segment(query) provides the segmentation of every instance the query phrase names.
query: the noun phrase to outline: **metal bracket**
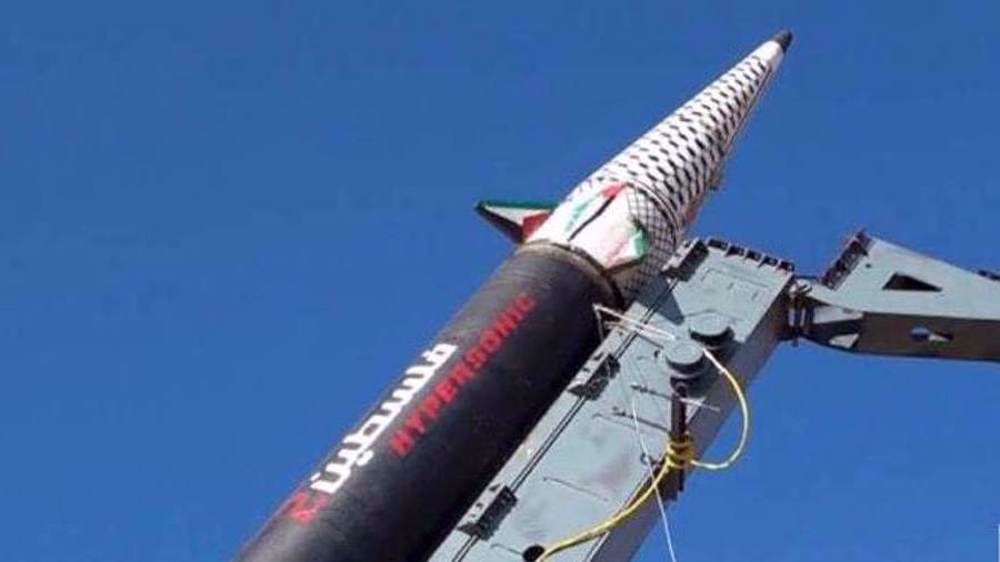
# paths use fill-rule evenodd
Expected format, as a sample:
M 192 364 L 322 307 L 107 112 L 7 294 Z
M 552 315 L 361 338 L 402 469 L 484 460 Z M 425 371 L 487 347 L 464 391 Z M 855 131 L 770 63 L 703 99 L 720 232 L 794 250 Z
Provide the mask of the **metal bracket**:
M 517 502 L 517 498 L 514 492 L 507 486 L 501 486 L 496 490 L 493 498 L 480 513 L 476 514 L 477 508 L 483 505 L 482 500 L 470 509 L 470 515 L 474 517 L 474 521 L 469 522 L 459 527 L 459 530 L 482 540 L 487 540 L 492 537 L 502 520 L 511 510 Z M 487 493 L 494 491 L 488 490 Z
M 574 395 L 592 400 L 599 398 L 606 388 L 611 380 L 620 369 L 620 365 L 617 358 L 613 355 L 609 353 L 598 359 L 598 364 L 595 370 L 585 382 L 573 385 L 569 388 L 569 392 Z
M 876 354 L 975 360 L 1000 361 L 1000 282 L 987 272 L 973 273 L 872 237 L 861 231 L 852 237 L 833 265 L 818 279 L 800 278 L 791 293 L 793 304 L 792 335 L 804 337 L 819 344 L 851 352 Z

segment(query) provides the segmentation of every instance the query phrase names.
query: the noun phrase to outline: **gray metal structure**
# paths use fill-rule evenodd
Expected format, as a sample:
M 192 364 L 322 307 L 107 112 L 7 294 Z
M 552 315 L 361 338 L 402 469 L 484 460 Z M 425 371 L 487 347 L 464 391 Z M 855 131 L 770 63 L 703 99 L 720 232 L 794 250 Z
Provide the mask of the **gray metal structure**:
M 990 272 L 971 273 L 861 233 L 855 235 L 828 271 L 818 278 L 796 277 L 792 263 L 720 240 L 692 240 L 683 245 L 625 315 L 629 318 L 675 337 L 665 342 L 617 324 L 527 438 L 432 557 L 431 562 L 512 562 L 532 559 L 531 551 L 572 535 L 614 515 L 647 485 L 663 456 L 678 413 L 683 412 L 699 455 L 712 441 L 737 401 L 726 380 L 706 363 L 700 349 L 709 348 L 748 386 L 780 342 L 803 338 L 847 352 L 1000 361 L 1000 280 Z M 622 562 L 632 557 L 660 516 L 658 503 L 650 500 L 630 519 L 595 541 L 551 556 L 554 562 Z M 660 491 L 664 501 L 675 500 L 683 487 L 683 476 L 666 480 Z M 693 381 L 681 407 L 671 381 Z
M 877 354 L 997 361 L 1000 357 L 1000 277 L 985 270 L 975 274 L 872 237 L 861 231 L 851 238 L 841 255 L 820 279 L 801 279 L 793 294 L 799 314 L 794 324 L 797 334 L 823 345 L 854 352 Z

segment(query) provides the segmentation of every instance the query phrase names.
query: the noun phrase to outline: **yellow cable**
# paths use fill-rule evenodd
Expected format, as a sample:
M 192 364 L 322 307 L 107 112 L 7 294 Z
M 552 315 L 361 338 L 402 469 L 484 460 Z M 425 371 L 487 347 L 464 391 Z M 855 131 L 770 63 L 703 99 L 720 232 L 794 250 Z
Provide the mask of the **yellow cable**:
M 663 464 L 646 489 L 637 497 L 618 512 L 598 525 L 546 548 L 535 562 L 546 562 L 553 555 L 594 539 L 616 527 L 634 515 L 638 510 L 657 490 L 666 476 L 673 469 L 682 469 L 689 465 L 710 470 L 720 470 L 731 466 L 743 453 L 748 439 L 751 420 L 749 403 L 742 387 L 737 379 L 709 350 L 705 349 L 704 354 L 717 370 L 724 375 L 731 386 L 740 406 L 743 420 L 741 434 L 738 444 L 726 460 L 718 463 L 699 461 L 694 458 L 695 451 L 693 441 L 688 433 L 678 443 L 668 437 L 667 445 Z
M 735 375 L 722 364 L 709 350 L 705 349 L 704 354 L 717 370 L 726 377 L 738 401 L 742 416 L 741 434 L 737 445 L 726 460 L 716 463 L 693 460 L 691 464 L 696 467 L 714 471 L 725 469 L 733 465 L 740 457 L 744 451 L 748 440 L 751 423 L 751 412 L 746 394 Z

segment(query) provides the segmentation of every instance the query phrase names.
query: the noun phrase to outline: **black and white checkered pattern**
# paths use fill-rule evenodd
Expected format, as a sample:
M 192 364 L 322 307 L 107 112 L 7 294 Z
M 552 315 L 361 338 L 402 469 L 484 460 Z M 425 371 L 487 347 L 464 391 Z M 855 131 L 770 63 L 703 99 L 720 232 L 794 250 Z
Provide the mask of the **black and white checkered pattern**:
M 651 276 L 656 274 L 678 245 L 708 190 L 720 181 L 723 162 L 732 144 L 772 76 L 777 61 L 770 60 L 775 49 L 766 43 L 649 131 L 576 187 L 568 199 L 573 200 L 614 183 L 626 183 L 630 215 L 644 230 L 650 245 L 648 254 L 638 267 L 620 274 L 616 279 L 624 297 L 632 301 Z

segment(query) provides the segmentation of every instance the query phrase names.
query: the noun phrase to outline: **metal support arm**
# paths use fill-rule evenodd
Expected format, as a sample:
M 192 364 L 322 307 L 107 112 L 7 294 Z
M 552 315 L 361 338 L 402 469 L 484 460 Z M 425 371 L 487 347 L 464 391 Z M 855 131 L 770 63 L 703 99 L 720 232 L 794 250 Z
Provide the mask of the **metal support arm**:
M 986 272 L 975 274 L 869 236 L 862 230 L 851 239 L 840 256 L 820 279 L 801 278 L 792 291 L 793 311 L 793 336 L 801 336 L 820 344 L 850 352 L 973 360 L 1000 361 L 1000 281 Z

